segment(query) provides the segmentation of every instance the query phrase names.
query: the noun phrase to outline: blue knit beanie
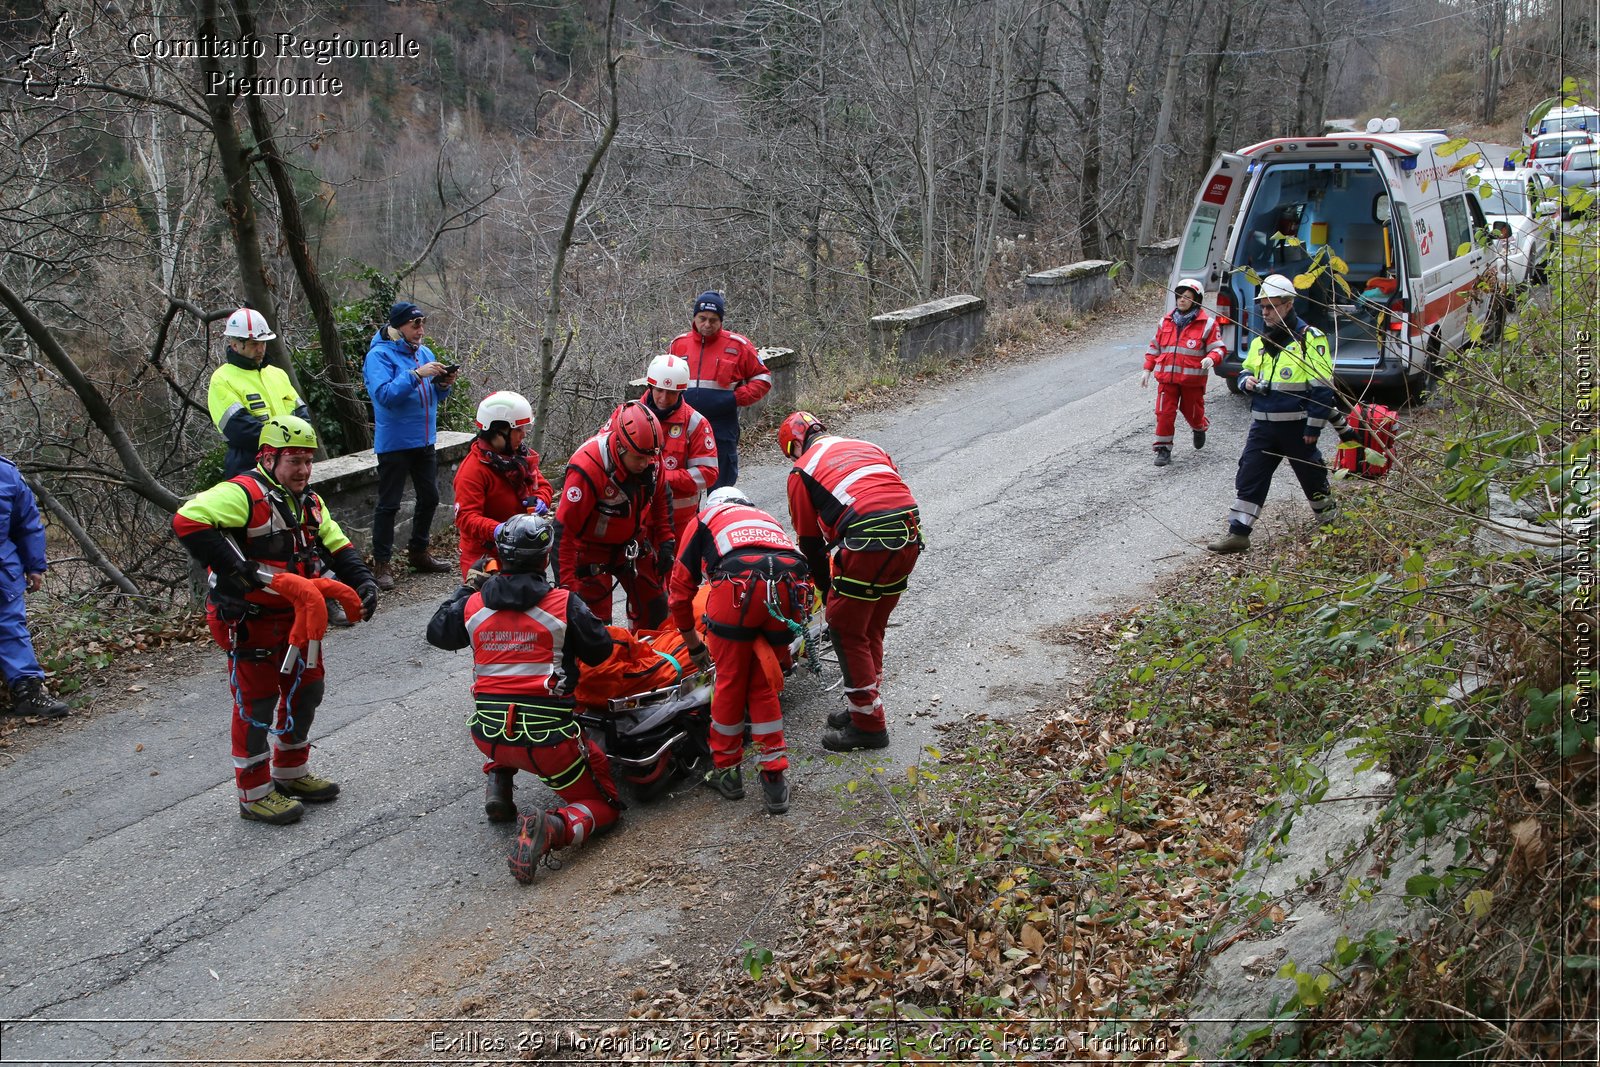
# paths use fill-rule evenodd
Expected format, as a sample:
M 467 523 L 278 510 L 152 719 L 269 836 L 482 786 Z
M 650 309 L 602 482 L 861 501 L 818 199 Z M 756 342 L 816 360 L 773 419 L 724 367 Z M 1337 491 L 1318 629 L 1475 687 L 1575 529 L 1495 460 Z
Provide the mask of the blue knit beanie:
M 402 301 L 394 304 L 389 314 L 389 324 L 393 327 L 398 328 L 416 319 L 425 317 L 423 311 L 415 303 Z
M 700 294 L 694 301 L 691 317 L 703 311 L 714 312 L 720 319 L 725 317 L 725 302 L 721 293 L 714 291 L 707 291 Z

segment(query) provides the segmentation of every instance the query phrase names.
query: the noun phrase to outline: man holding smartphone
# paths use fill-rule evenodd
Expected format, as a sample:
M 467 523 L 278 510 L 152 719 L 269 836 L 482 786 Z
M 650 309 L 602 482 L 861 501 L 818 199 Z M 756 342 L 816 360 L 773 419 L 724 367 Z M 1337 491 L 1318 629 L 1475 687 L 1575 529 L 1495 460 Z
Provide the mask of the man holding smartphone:
M 365 359 L 364 376 L 375 414 L 375 448 L 378 464 L 378 496 L 373 519 L 372 548 L 374 577 L 383 591 L 395 587 L 392 562 L 395 523 L 408 477 L 414 487 L 416 500 L 408 547 L 408 561 L 414 570 L 432 573 L 449 571 L 449 564 L 432 557 L 427 547 L 434 514 L 438 504 L 436 441 L 438 406 L 446 400 L 460 367 L 439 361 L 424 343 L 426 315 L 414 302 L 400 301 L 392 306 L 387 323 L 375 333 Z

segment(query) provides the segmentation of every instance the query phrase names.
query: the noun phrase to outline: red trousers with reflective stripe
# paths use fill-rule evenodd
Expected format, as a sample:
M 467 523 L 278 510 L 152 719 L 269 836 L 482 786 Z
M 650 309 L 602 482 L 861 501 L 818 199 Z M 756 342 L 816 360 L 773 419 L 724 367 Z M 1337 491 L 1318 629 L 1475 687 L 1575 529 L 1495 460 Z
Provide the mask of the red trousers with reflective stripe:
M 310 745 L 307 737 L 324 694 L 324 668 L 320 659 L 315 669 L 298 666 L 289 675 L 279 674 L 287 648 L 287 637 L 293 622 L 293 613 L 252 616 L 233 623 L 218 618 L 214 604 L 207 607 L 207 624 L 216 643 L 230 654 L 230 687 L 233 698 L 231 746 L 240 801 L 251 802 L 271 792 L 273 779 L 292 779 L 306 775 Z M 265 658 L 245 658 L 258 650 L 266 650 Z
M 583 843 L 589 837 L 616 824 L 621 812 L 612 799 L 617 794 L 608 760 L 602 749 L 589 738 L 566 738 L 554 745 L 533 746 L 491 742 L 474 736 L 473 741 L 487 757 L 485 769 L 520 770 L 535 774 L 547 783 L 568 771 L 581 756 L 587 757 L 587 767 L 572 784 L 555 790 L 565 805 L 552 811 L 560 817 L 565 829 L 564 839 L 551 841 L 552 848 L 562 848 Z
M 1181 412 L 1189 426 L 1194 430 L 1204 431 L 1209 429 L 1209 421 L 1205 413 L 1206 378 L 1201 377 L 1192 384 L 1157 383 L 1155 439 L 1153 447 L 1171 447 L 1174 439 L 1177 414 Z
M 879 689 L 883 673 L 883 643 L 888 621 L 899 599 L 898 594 L 865 600 L 839 595 L 837 583 L 827 598 L 825 614 L 840 660 L 847 699 L 851 705 L 852 721 L 859 730 L 876 733 L 886 730 L 886 717 Z M 915 544 L 895 551 L 851 552 L 842 548 L 834 556 L 833 573 L 876 584 L 888 584 L 910 575 L 921 551 Z
M 716 768 L 736 767 L 741 761 L 744 724 L 747 712 L 760 771 L 785 771 L 788 765 L 779 694 L 782 689 L 782 673 L 778 672 L 776 687 L 761 661 L 763 653 L 757 647 L 766 638 L 734 639 L 707 632 L 705 640 L 716 667 L 716 681 L 711 708 L 710 746 Z M 765 605 L 766 582 L 759 579 L 713 580 L 707 599 L 706 617 L 714 622 L 773 633 L 778 643 L 770 646 L 779 665 L 787 662 L 789 633 L 782 623 L 772 618 Z M 748 587 L 748 601 L 742 611 L 738 605 Z

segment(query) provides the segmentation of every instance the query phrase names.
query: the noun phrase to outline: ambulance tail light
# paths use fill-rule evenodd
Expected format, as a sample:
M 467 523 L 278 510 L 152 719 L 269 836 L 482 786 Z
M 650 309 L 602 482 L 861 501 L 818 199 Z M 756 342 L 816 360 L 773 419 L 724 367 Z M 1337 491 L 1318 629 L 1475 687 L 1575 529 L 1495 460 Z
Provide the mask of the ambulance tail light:
M 1219 326 L 1229 326 L 1233 324 L 1233 315 L 1234 307 L 1231 289 L 1225 287 L 1219 291 L 1216 299 L 1217 307 L 1217 319 Z

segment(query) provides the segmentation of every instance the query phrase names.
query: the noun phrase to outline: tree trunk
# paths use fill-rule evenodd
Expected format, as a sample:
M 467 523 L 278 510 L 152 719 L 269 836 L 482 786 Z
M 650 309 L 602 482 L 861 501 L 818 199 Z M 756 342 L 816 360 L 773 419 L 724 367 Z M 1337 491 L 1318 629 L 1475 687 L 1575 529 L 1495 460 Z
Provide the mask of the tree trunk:
M 1220 135 L 1218 124 L 1216 103 L 1220 90 L 1221 75 L 1226 56 L 1226 44 L 1230 39 L 1235 10 L 1233 2 L 1228 1 L 1217 45 L 1207 66 L 1201 95 L 1203 100 L 1203 142 L 1200 162 L 1202 167 L 1208 167 L 1218 154 Z
M 286 372 L 298 396 L 305 396 L 285 343 L 285 332 L 277 314 L 260 245 L 260 236 L 250 174 L 250 152 L 242 143 L 234 123 L 233 98 L 206 94 L 206 87 L 214 76 L 221 79 L 221 67 L 215 56 L 198 57 L 201 96 L 205 104 L 226 188 L 225 204 L 245 297 L 250 307 L 261 312 L 278 333 L 267 345 L 268 361 Z M 231 37 L 218 28 L 215 0 L 201 0 L 196 36 L 204 41 Z
M 345 357 L 332 303 L 310 251 L 304 221 L 289 172 L 277 149 L 271 126 L 258 97 L 250 96 L 247 103 L 250 120 L 279 204 L 281 222 L 287 247 L 317 326 L 325 370 L 333 385 L 336 420 L 341 428 L 346 452 L 360 451 L 371 446 L 372 438 L 365 407 L 360 401 Z
M 24 480 L 37 499 L 68 532 L 83 550 L 86 560 L 102 572 L 120 591 L 137 597 L 142 592 L 109 558 L 94 539 L 65 506 L 41 484 L 34 479 L 24 476 Z
M 1017 153 L 1017 171 L 1015 181 L 1014 210 L 1023 232 L 1032 237 L 1033 217 L 1031 195 L 1033 187 L 1031 161 L 1038 120 L 1038 100 L 1041 88 L 1049 25 L 1047 13 L 1051 9 L 1049 5 L 1040 5 L 1035 33 L 1036 38 L 1028 78 L 1025 84 L 1025 101 Z
M 1157 203 L 1160 197 L 1166 146 L 1182 60 L 1186 50 L 1187 40 L 1182 33 L 1171 33 L 1168 60 L 1163 84 L 1161 101 L 1152 142 L 1151 158 L 1147 178 L 1144 201 L 1135 249 L 1150 244 Z
M 556 376 L 565 357 L 565 347 L 558 360 L 555 350 L 555 335 L 560 314 L 562 285 L 567 254 L 572 244 L 577 219 L 585 196 L 612 143 L 620 123 L 617 70 L 622 57 L 614 50 L 613 37 L 616 20 L 616 0 L 609 0 L 605 28 L 604 51 L 609 103 L 607 123 L 572 194 L 552 265 L 540 347 L 540 368 L 539 387 L 535 407 L 535 420 L 530 448 L 542 452 L 546 418 Z
M 1080 195 L 1080 234 L 1081 252 L 1084 259 L 1103 259 L 1100 191 L 1102 139 L 1101 130 L 1101 100 L 1104 65 L 1102 39 L 1108 0 L 1085 0 L 1082 8 L 1083 34 L 1088 60 L 1085 78 L 1082 130 L 1083 136 L 1079 173 Z
M 67 353 L 48 328 L 4 281 L 0 279 L 0 302 L 16 319 L 33 344 L 43 353 L 78 397 L 90 419 L 109 441 L 122 463 L 125 474 L 124 482 L 132 492 L 173 514 L 183 502 L 183 498 L 160 482 L 147 468 L 136 447 L 105 398 Z

